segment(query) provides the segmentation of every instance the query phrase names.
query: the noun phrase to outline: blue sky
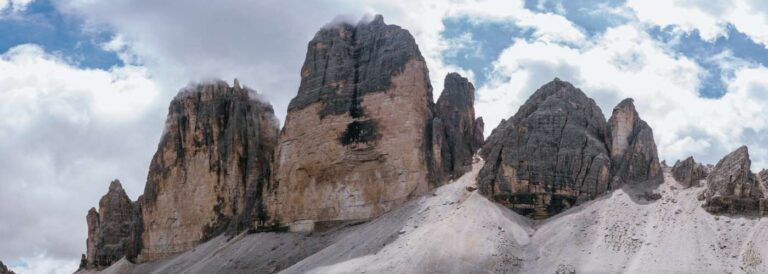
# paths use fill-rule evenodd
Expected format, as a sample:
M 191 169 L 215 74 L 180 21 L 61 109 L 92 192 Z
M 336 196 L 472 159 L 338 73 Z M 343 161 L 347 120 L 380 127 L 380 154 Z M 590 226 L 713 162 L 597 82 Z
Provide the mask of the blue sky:
M 58 12 L 51 2 L 43 0 L 31 2 L 24 11 L 18 12 L 0 17 L 0 52 L 4 52 L 11 48 L 20 44 L 33 43 L 41 46 L 47 51 L 60 55 L 83 68 L 98 68 L 105 69 L 117 65 L 122 65 L 122 62 L 115 53 L 103 50 L 100 45 L 111 40 L 113 33 L 93 29 L 85 30 L 83 23 L 83 19 Z
M 724 155 L 743 144 L 749 145 L 755 171 L 768 167 L 768 107 L 768 7 L 762 0 L 735 0 L 724 2 L 697 0 L 609 0 L 601 1 L 523 0 L 412 1 L 300 0 L 222 1 L 189 0 L 181 4 L 151 0 L 0 0 L 0 152 L 0 200 L 18 206 L 0 209 L 0 259 L 22 273 L 71 273 L 85 249 L 85 212 L 96 204 L 112 179 L 119 178 L 132 199 L 142 192 L 149 162 L 163 128 L 168 101 L 188 83 L 220 78 L 231 82 L 234 77 L 258 91 L 273 104 L 278 117 L 283 118 L 289 101 L 296 93 L 307 43 L 319 28 L 332 21 L 354 21 L 368 13 L 382 13 L 387 23 L 401 25 L 413 34 L 428 64 L 435 97 L 440 93 L 446 73 L 456 71 L 471 78 L 477 88 L 476 113 L 485 118 L 487 135 L 500 120 L 510 117 L 535 89 L 555 77 L 572 82 L 596 101 L 607 117 L 618 102 L 627 97 L 634 98 L 640 115 L 652 126 L 660 155 L 670 163 L 691 155 L 701 162 L 714 163 Z

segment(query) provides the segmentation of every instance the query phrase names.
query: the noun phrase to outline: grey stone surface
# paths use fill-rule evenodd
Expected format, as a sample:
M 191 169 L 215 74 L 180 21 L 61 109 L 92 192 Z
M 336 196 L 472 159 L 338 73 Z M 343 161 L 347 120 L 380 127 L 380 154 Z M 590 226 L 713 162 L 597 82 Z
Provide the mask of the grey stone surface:
M 356 24 L 333 23 L 322 28 L 309 43 L 305 60 L 301 73 L 302 80 L 297 95 L 291 102 L 279 140 L 276 159 L 275 181 L 271 188 L 270 216 L 274 216 L 272 224 L 279 226 L 294 226 L 314 222 L 320 224 L 351 220 L 369 219 L 389 211 L 411 198 L 423 194 L 446 178 L 441 154 L 449 140 L 444 134 L 446 122 L 437 117 L 427 66 L 411 34 L 398 26 L 385 24 L 383 17 L 377 16 L 371 21 L 363 20 Z
M 100 199 L 98 213 L 94 207 L 87 214 L 88 230 L 86 268 L 104 268 L 126 256 L 130 261 L 135 259 L 140 249 L 140 236 L 141 224 L 140 209 L 138 205 L 130 200 L 118 180 L 113 180 L 110 185 L 108 193 Z
M 16 273 L 12 271 L 0 261 L 0 274 L 14 274 Z
M 413 38 L 408 31 L 398 26 L 385 24 L 382 15 L 376 15 L 371 22 L 362 21 L 355 25 L 344 23 L 325 27 L 316 33 L 314 38 L 309 42 L 306 57 L 301 72 L 301 81 L 298 94 L 289 104 L 289 111 L 303 108 L 317 102 L 323 102 L 324 106 L 320 115 L 336 115 L 349 112 L 353 117 L 362 116 L 360 97 L 372 92 L 380 92 L 390 89 L 391 77 L 403 71 L 406 64 L 411 59 L 424 60 Z M 426 81 L 429 82 L 428 76 L 424 76 Z
M 441 120 L 432 126 L 438 131 L 434 135 L 440 135 L 444 142 L 441 146 L 441 154 L 444 172 L 451 178 L 458 178 L 471 168 L 473 156 L 481 146 L 483 141 L 483 122 L 481 118 L 475 118 L 474 103 L 475 88 L 468 80 L 457 73 L 450 73 L 445 76 L 444 89 L 439 98 L 435 108 L 436 118 Z
M 141 260 L 153 260 L 191 249 L 194 245 L 212 238 L 226 231 L 234 234 L 254 227 L 266 218 L 262 202 L 262 191 L 270 179 L 274 150 L 276 145 L 279 125 L 271 105 L 258 99 L 255 91 L 243 86 L 236 80 L 231 88 L 224 80 L 194 85 L 181 90 L 170 104 L 164 132 L 150 166 L 142 202 L 142 213 L 144 224 Z
M 657 149 L 654 139 L 653 132 L 649 125 L 641 119 L 635 108 L 633 99 L 627 98 L 618 104 L 613 110 L 612 115 L 607 124 L 606 144 L 611 156 L 611 189 L 620 188 L 624 183 L 633 184 L 658 184 L 663 182 L 663 176 L 657 153 Z
M 693 157 L 689 157 L 682 161 L 677 161 L 672 168 L 671 172 L 674 179 L 684 187 L 687 188 L 695 186 L 699 186 L 701 180 L 705 179 L 709 175 L 706 167 L 699 163 L 696 163 Z
M 526 102 L 513 117 L 501 123 L 488 139 L 481 152 L 486 161 L 478 177 L 478 185 L 482 193 L 524 215 L 538 219 L 549 217 L 562 211 L 578 203 L 592 199 L 609 189 L 610 158 L 605 144 L 606 122 L 601 110 L 594 101 L 572 85 L 557 78 L 538 89 Z
M 727 214 L 750 215 L 757 214 L 762 215 L 765 206 L 762 200 L 763 194 L 760 188 L 757 177 L 750 169 L 751 165 L 747 146 L 742 146 L 721 159 L 707 177 L 707 187 L 700 197 L 704 202 L 703 207 L 709 212 L 715 214 Z

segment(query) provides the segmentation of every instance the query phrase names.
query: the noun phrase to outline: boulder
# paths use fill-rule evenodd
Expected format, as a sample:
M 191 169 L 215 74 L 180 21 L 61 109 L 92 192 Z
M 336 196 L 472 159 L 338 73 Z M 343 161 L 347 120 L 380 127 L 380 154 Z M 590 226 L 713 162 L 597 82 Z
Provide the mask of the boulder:
M 458 178 L 466 172 L 471 169 L 473 155 L 479 150 L 483 142 L 483 122 L 481 118 L 475 118 L 474 103 L 475 88 L 468 80 L 457 73 L 449 73 L 445 78 L 443 91 L 437 101 L 436 108 L 436 119 L 441 120 L 433 125 L 439 131 L 434 134 L 445 142 L 438 145 L 442 148 L 440 152 L 443 169 L 450 178 Z
M 443 177 L 441 158 L 436 153 L 442 150 L 434 145 L 434 106 L 427 66 L 411 34 L 398 26 L 385 24 L 382 16 L 378 15 L 371 21 L 362 21 L 356 24 L 340 23 L 327 26 L 320 30 L 309 43 L 306 58 L 301 71 L 301 83 L 297 95 L 290 103 L 284 127 L 280 134 L 276 157 L 275 181 L 270 189 L 269 215 L 273 226 L 319 227 L 344 221 L 369 219 L 391 210 L 412 197 L 425 193 Z
M 708 172 L 706 167 L 701 164 L 695 162 L 694 157 L 689 157 L 682 161 L 677 161 L 672 168 L 671 173 L 674 179 L 680 184 L 684 187 L 687 188 L 695 186 L 699 186 L 699 182 L 704 179 L 708 176 Z
M 117 179 L 110 183 L 109 190 L 100 200 L 98 213 L 94 207 L 88 212 L 87 219 L 88 226 L 87 251 L 85 268 L 94 269 L 101 269 L 109 266 L 124 257 L 131 261 L 135 260 L 140 248 L 140 238 L 138 233 L 141 229 L 140 207 L 129 199 L 121 184 Z
M 278 122 L 270 105 L 257 99 L 256 92 L 239 84 L 236 79 L 232 88 L 226 82 L 218 81 L 190 86 L 182 90 L 170 103 L 165 129 L 156 152 L 151 162 L 142 202 L 143 231 L 140 261 L 150 261 L 165 258 L 191 249 L 196 245 L 227 231 L 234 233 L 255 227 L 266 219 L 262 195 L 272 173 L 272 159 L 278 135 Z
M 634 106 L 633 99 L 627 98 L 618 104 L 613 110 L 612 115 L 608 122 L 607 127 L 606 143 L 611 157 L 611 189 L 617 189 L 626 183 L 631 184 L 660 184 L 663 180 L 663 175 L 657 152 L 652 130 L 648 124 L 640 118 Z
M 611 161 L 605 142 L 606 130 L 606 121 L 599 107 L 581 91 L 569 83 L 556 78 L 538 89 L 520 108 L 514 116 L 502 122 L 489 137 L 480 154 L 486 161 L 477 179 L 481 193 L 525 216 L 540 219 L 554 215 L 578 203 L 592 199 L 608 190 Z
M 761 200 L 763 194 L 760 188 L 756 175 L 751 172 L 751 161 L 749 157 L 748 149 L 746 146 L 742 146 L 721 159 L 707 177 L 707 188 L 699 197 L 705 201 L 703 205 L 704 209 L 713 214 L 734 214 L 743 215 L 760 214 L 763 210 L 764 204 Z

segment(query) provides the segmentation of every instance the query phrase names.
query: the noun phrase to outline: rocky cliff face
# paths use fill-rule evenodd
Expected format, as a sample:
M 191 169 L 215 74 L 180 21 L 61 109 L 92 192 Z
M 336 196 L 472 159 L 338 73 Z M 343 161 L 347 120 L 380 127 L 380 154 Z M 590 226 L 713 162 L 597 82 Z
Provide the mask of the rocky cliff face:
M 458 178 L 466 172 L 471 169 L 472 160 L 473 156 L 483 144 L 483 123 L 482 118 L 475 118 L 474 103 L 475 88 L 468 80 L 457 73 L 451 73 L 446 76 L 444 83 L 444 89 L 439 98 L 436 105 L 436 121 L 433 128 L 438 129 L 434 136 L 442 140 L 437 144 L 441 149 L 440 153 L 443 170 L 449 178 Z
M 660 183 L 664 180 L 657 153 L 657 149 L 653 136 L 653 131 L 647 123 L 640 118 L 634 106 L 633 99 L 627 98 L 618 104 L 613 110 L 612 115 L 607 124 L 606 142 L 611 158 L 611 184 L 610 188 L 615 189 L 626 183 L 632 184 L 641 183 Z
M 684 187 L 687 188 L 699 185 L 700 180 L 705 179 L 708 175 L 708 171 L 706 167 L 701 164 L 695 162 L 694 157 L 689 157 L 682 161 L 677 161 L 672 168 L 671 172 L 674 179 Z
M 276 153 L 277 171 L 270 195 L 270 215 L 276 225 L 289 225 L 298 230 L 311 230 L 314 224 L 350 220 L 367 219 L 389 211 L 409 198 L 426 192 L 442 169 L 433 147 L 433 106 L 432 91 L 425 62 L 412 36 L 398 26 L 385 24 L 381 16 L 377 16 L 370 22 L 361 22 L 355 25 L 344 23 L 326 27 L 318 32 L 309 44 L 305 61 L 301 71 L 302 80 L 297 96 L 291 101 Z
M 757 177 L 750 169 L 751 165 L 747 146 L 742 146 L 721 159 L 707 177 L 707 188 L 699 198 L 705 200 L 704 207 L 708 212 L 716 214 L 763 214 L 766 207 Z
M 490 136 L 481 154 L 485 157 L 486 162 L 478 177 L 479 187 L 482 193 L 524 215 L 538 219 L 549 217 L 583 201 L 591 199 L 609 189 L 610 160 L 609 153 L 605 145 L 606 125 L 605 119 L 599 107 L 581 91 L 569 83 L 556 79 L 538 89 L 526 102 L 513 117 L 503 122 Z
M 14 274 L 16 273 L 10 270 L 0 261 L 0 274 Z
M 266 219 L 262 201 L 263 188 L 270 179 L 272 157 L 278 133 L 278 124 L 270 105 L 253 98 L 255 91 L 240 86 L 237 80 L 232 88 L 222 81 L 194 86 L 181 91 L 170 104 L 166 127 L 157 150 L 152 160 L 143 197 L 142 210 L 144 229 L 142 235 L 142 247 L 139 260 L 144 261 L 159 259 L 191 249 L 197 244 L 227 230 L 235 232 L 254 226 Z
M 140 236 L 141 227 L 140 206 L 130 200 L 118 180 L 113 180 L 110 185 L 108 193 L 100 199 L 98 213 L 95 208 L 90 209 L 87 216 L 88 230 L 86 263 L 84 268 L 104 268 L 124 257 L 134 260 L 138 254 L 140 247 Z

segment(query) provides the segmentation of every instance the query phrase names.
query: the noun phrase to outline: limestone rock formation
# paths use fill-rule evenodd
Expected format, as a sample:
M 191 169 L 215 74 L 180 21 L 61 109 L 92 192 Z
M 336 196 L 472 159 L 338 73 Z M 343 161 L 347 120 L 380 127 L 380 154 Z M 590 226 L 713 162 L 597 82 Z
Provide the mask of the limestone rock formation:
M 674 179 L 683 186 L 687 188 L 699 185 L 699 181 L 704 179 L 708 176 L 708 172 L 706 167 L 701 164 L 695 162 L 694 157 L 689 157 L 682 161 L 677 161 L 672 168 L 671 172 Z
M 490 153 L 494 147 L 501 146 L 505 136 L 506 136 L 505 132 L 509 132 L 514 130 L 514 124 L 511 120 L 502 119 L 497 127 L 493 129 L 491 133 L 485 141 L 480 150 L 479 155 L 484 159 L 488 159 Z
M 146 261 L 164 258 L 191 249 L 196 245 L 227 230 L 235 232 L 254 227 L 266 219 L 262 201 L 263 190 L 270 178 L 272 157 L 278 134 L 278 122 L 270 105 L 255 98 L 255 91 L 240 86 L 237 80 L 231 88 L 226 82 L 219 81 L 188 87 L 180 92 L 171 102 L 165 128 L 157 150 L 151 162 L 143 197 L 142 210 L 143 223 L 142 244 L 139 260 Z
M 609 189 L 610 156 L 605 144 L 606 121 L 599 107 L 581 91 L 569 83 L 556 79 L 538 89 L 520 108 L 516 114 L 508 120 L 503 121 L 488 139 L 481 152 L 486 161 L 478 177 L 478 185 L 483 194 L 509 207 L 519 213 L 537 219 L 546 218 L 562 211 L 576 204 L 593 198 Z
M 763 194 L 760 188 L 756 175 L 750 171 L 751 161 L 749 157 L 748 149 L 746 146 L 742 146 L 721 159 L 707 177 L 707 189 L 701 194 L 700 199 L 706 200 L 703 206 L 709 213 L 721 214 L 725 213 L 732 214 L 760 214 L 764 207 L 762 200 Z
M 413 38 L 408 31 L 394 25 L 386 25 L 380 15 L 369 22 L 354 24 L 342 23 L 322 28 L 309 43 L 306 58 L 301 71 L 301 82 L 297 96 L 291 101 L 276 153 L 277 169 L 274 184 L 270 189 L 269 213 L 273 224 L 282 226 L 289 225 L 295 230 L 312 230 L 314 225 L 375 217 L 392 209 L 412 197 L 426 192 L 439 176 L 441 168 L 440 157 L 434 156 L 433 137 L 434 102 L 426 64 Z
M 458 178 L 466 172 L 471 169 L 472 157 L 480 148 L 483 142 L 483 123 L 482 118 L 475 118 L 474 103 L 474 86 L 465 78 L 456 73 L 449 73 L 445 79 L 444 89 L 437 101 L 436 108 L 436 119 L 440 120 L 440 127 L 436 123 L 433 128 L 442 129 L 442 132 L 436 132 L 435 136 L 445 141 L 440 146 L 440 152 L 443 169 L 450 178 Z
M 607 125 L 606 143 L 611 157 L 611 189 L 616 189 L 626 183 L 632 184 L 641 183 L 657 184 L 663 182 L 663 176 L 657 153 L 657 149 L 653 136 L 653 132 L 649 125 L 639 117 L 631 98 L 626 98 L 615 107 Z
M 134 260 L 138 254 L 140 247 L 140 239 L 139 234 L 141 227 L 140 207 L 129 199 L 121 184 L 117 179 L 110 184 L 108 193 L 100 199 L 98 213 L 94 207 L 89 210 L 87 217 L 88 228 L 86 268 L 103 268 L 108 266 L 124 257 Z
M 15 272 L 14 272 L 9 269 L 0 261 L 0 274 L 15 274 Z

